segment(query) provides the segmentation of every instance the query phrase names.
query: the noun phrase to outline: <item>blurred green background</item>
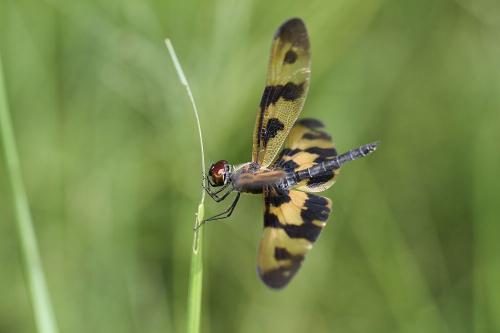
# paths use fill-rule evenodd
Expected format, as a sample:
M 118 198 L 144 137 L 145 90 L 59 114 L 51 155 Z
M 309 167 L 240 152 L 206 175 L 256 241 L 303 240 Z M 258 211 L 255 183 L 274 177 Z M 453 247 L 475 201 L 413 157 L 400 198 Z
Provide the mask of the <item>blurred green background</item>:
M 452 0 L 214 1 L 66 1 L 0 0 L 0 47 L 7 89 L 23 171 L 53 305 L 61 332 L 182 332 L 184 328 L 192 229 L 200 191 L 199 143 L 190 104 L 162 41 L 170 36 L 186 72 L 199 107 L 209 162 L 224 158 L 236 164 L 250 160 L 251 138 L 259 98 L 264 86 L 270 42 L 276 28 L 289 17 L 302 16 L 309 29 L 313 58 L 311 89 L 302 116 L 322 119 L 342 151 L 380 138 L 381 150 L 344 168 L 337 184 L 325 194 L 333 199 L 334 211 L 329 223 L 298 275 L 284 291 L 271 291 L 262 284 L 255 271 L 256 250 L 262 226 L 262 200 L 257 196 L 245 196 L 231 220 L 206 226 L 202 332 L 500 332 L 500 149 L 500 3 L 490 0 Z M 13 214 L 12 201 L 6 176 L 4 155 L 0 153 L 0 332 L 33 332 L 35 328 Z M 207 215 L 218 213 L 225 205 L 207 204 Z

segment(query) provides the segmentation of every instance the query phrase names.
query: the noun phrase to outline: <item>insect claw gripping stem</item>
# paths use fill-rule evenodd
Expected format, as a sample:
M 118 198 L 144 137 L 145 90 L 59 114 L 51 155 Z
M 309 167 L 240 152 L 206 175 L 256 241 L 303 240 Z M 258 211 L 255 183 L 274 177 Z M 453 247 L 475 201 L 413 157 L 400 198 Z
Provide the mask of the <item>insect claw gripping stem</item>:
M 204 224 L 204 221 L 202 221 L 198 224 L 197 224 L 193 227 L 193 231 L 197 231 L 201 226 L 202 225 Z
M 234 210 L 239 200 L 241 193 L 237 191 L 237 194 L 235 198 L 231 204 L 227 209 L 222 212 L 202 221 L 201 222 L 195 229 L 196 230 L 202 225 L 208 223 L 206 222 L 224 219 L 230 217 Z M 231 191 L 227 193 L 226 192 L 225 197 L 230 193 L 233 191 Z

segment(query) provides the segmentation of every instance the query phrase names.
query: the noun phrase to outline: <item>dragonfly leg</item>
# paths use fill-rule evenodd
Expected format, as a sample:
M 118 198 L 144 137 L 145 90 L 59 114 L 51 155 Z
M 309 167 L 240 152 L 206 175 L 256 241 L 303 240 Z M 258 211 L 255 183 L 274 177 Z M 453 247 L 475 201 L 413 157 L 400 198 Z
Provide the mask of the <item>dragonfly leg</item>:
M 231 189 L 225 193 L 222 197 L 219 198 L 219 201 L 216 202 L 219 202 L 225 200 L 226 197 L 233 192 L 234 188 L 235 187 L 231 186 Z
M 212 191 L 211 183 L 207 180 L 208 181 L 208 185 L 203 185 L 203 187 L 207 193 L 214 201 L 219 202 L 223 201 L 234 189 L 233 185 L 230 183 L 227 184 L 222 186 L 222 188 L 216 191 Z M 225 193 L 221 196 L 219 196 L 219 192 L 220 193 L 227 189 L 229 187 L 231 188 Z
M 230 190 L 229 190 L 220 197 L 215 194 L 208 192 L 207 192 L 211 197 L 214 201 L 219 202 L 223 201 L 228 195 L 232 193 L 233 189 L 232 186 Z
M 219 189 L 219 190 L 212 192 L 212 194 L 217 195 L 226 189 L 230 184 L 225 184 L 227 185 L 223 185 L 222 188 Z
M 200 224 L 196 229 L 200 227 L 202 225 L 208 222 L 218 220 L 224 219 L 230 217 L 234 210 L 239 200 L 241 192 L 238 192 L 234 200 L 228 208 L 222 212 L 207 219 L 203 220 Z

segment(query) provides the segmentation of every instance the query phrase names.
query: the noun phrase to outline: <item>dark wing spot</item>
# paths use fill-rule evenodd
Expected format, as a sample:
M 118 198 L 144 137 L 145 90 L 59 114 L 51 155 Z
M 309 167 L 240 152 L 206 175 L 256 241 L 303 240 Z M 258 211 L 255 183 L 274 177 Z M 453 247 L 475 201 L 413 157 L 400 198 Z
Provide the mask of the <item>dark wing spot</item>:
M 303 238 L 311 242 L 311 243 L 315 241 L 323 228 L 312 223 L 313 220 L 325 221 L 328 217 L 330 211 L 326 205 L 327 201 L 323 198 L 309 194 L 309 198 L 306 202 L 304 208 L 301 212 L 301 216 L 304 221 L 304 223 L 300 225 L 288 224 L 281 224 L 277 216 L 269 211 L 269 204 L 279 203 L 284 198 L 276 199 L 277 197 L 271 195 L 266 197 L 266 209 L 264 215 L 264 227 L 279 228 L 283 229 L 290 238 Z M 323 199 L 325 205 L 316 205 L 314 202 L 320 203 L 319 199 Z M 291 198 L 287 196 L 288 201 L 282 201 L 287 203 Z
M 300 148 L 296 148 L 292 150 L 291 149 L 288 155 L 289 156 L 293 156 L 302 151 Z
M 267 208 L 264 214 L 264 227 L 280 228 L 281 225 L 278 218 L 275 214 L 269 212 Z
M 277 167 L 284 169 L 285 171 L 292 170 L 293 170 L 299 166 L 299 165 L 292 160 L 285 161 L 283 156 L 293 156 L 296 154 L 301 152 L 302 150 L 299 148 L 292 149 L 288 148 L 284 148 L 280 153 L 278 156 L 274 165 Z
M 303 219 L 303 223 L 299 225 L 293 224 L 282 224 L 279 220 L 277 216 L 269 211 L 270 204 L 279 203 L 280 206 L 283 202 L 291 201 L 290 197 L 286 194 L 286 199 L 283 198 L 277 199 L 278 196 L 267 194 L 265 198 L 266 207 L 264 215 L 264 227 L 279 228 L 283 229 L 290 238 L 302 238 L 314 243 L 322 229 L 322 227 L 312 223 L 315 220 L 322 221 L 326 221 L 330 213 L 330 209 L 327 207 L 328 202 L 325 198 L 308 193 L 308 197 L 301 211 L 301 218 Z M 287 201 L 279 202 L 282 200 L 289 200 Z
M 263 132 L 263 140 L 264 146 L 267 146 L 268 141 L 273 138 L 276 137 L 277 133 L 285 128 L 284 125 L 279 119 L 275 118 L 270 118 L 268 121 L 267 125 Z
M 324 140 L 331 141 L 331 136 L 328 134 L 322 131 L 313 131 L 315 132 L 311 132 L 305 133 L 302 137 L 303 139 L 314 140 L 320 139 Z
M 280 159 L 284 157 L 285 156 L 290 156 L 290 152 L 293 151 L 289 148 L 283 148 L 278 157 L 278 159 Z
M 284 148 L 280 153 L 278 156 L 278 159 L 280 159 L 284 157 L 285 156 L 293 156 L 298 153 L 302 151 L 300 148 L 296 148 L 292 150 L 293 149 L 288 148 Z
M 316 154 L 324 158 L 334 156 L 338 155 L 337 154 L 337 152 L 335 148 L 325 148 L 313 147 L 309 147 L 311 148 L 307 148 L 305 151 L 312 154 Z
M 266 107 L 267 108 L 270 105 L 275 103 L 281 94 L 275 92 L 278 90 L 279 92 L 282 88 L 283 87 L 279 85 L 277 86 L 266 86 L 263 93 L 260 104 L 261 109 L 262 113 Z
M 282 168 L 283 164 L 285 163 L 284 158 L 284 156 L 290 156 L 288 155 L 291 150 L 292 149 L 286 148 L 285 148 L 281 150 L 274 163 L 273 166 L 276 167 Z
M 311 129 L 315 129 L 324 127 L 324 124 L 320 121 L 316 119 L 309 118 L 305 118 L 297 121 L 297 123 Z
M 275 289 L 279 289 L 285 287 L 290 281 L 299 269 L 304 258 L 303 256 L 298 255 L 293 257 L 291 264 L 281 266 L 277 268 L 270 270 L 266 272 L 258 272 L 263 282 L 269 287 Z
M 296 84 L 292 82 L 288 82 L 283 88 L 281 95 L 282 96 L 284 100 L 291 101 L 295 100 L 299 98 L 303 95 L 304 91 L 304 83 Z
M 289 195 L 288 196 L 288 191 L 282 191 L 284 192 L 278 194 L 266 196 L 266 204 L 270 204 L 274 206 L 274 207 L 278 207 L 285 203 L 287 203 L 291 201 L 291 199 Z
M 287 171 L 294 170 L 300 166 L 295 162 L 292 160 L 288 160 L 282 164 L 282 168 Z
M 317 238 L 321 232 L 322 228 L 316 225 L 311 223 L 311 220 L 306 220 L 303 216 L 305 211 L 301 211 L 301 216 L 304 220 L 305 223 L 301 225 L 295 225 L 291 224 L 282 226 L 282 227 L 290 238 L 303 238 L 313 243 Z
M 327 220 L 331 211 L 327 206 L 329 202 L 324 198 L 319 196 L 308 194 L 308 198 L 304 204 L 304 208 L 301 212 L 301 217 L 304 219 L 305 225 L 310 225 L 308 224 L 315 225 L 311 223 L 315 220 L 322 221 Z
M 284 62 L 290 64 L 294 64 L 297 59 L 298 56 L 296 52 L 292 50 L 289 50 L 285 55 Z
M 281 260 L 287 260 L 291 259 L 292 260 L 301 260 L 303 259 L 303 255 L 294 255 L 289 252 L 286 248 L 280 247 L 276 247 L 275 250 L 274 256 L 276 260 L 280 261 Z
M 279 261 L 281 260 L 285 260 L 290 259 L 291 255 L 287 250 L 286 248 L 276 247 L 275 250 L 274 254 L 274 258 Z
M 278 99 L 280 98 L 283 87 L 281 84 L 276 86 L 266 86 L 263 92 L 260 104 L 260 112 L 258 120 L 258 130 L 260 134 L 257 137 L 257 144 L 260 146 L 263 131 L 264 131 L 263 127 L 264 114 L 266 110 L 271 104 L 275 104 Z
M 304 23 L 301 19 L 297 18 L 292 18 L 281 25 L 276 32 L 275 38 L 280 38 L 285 42 L 289 42 L 293 45 L 298 46 L 308 51 L 310 46 L 306 29 Z
M 333 159 L 337 154 L 336 150 L 334 155 L 324 156 L 320 156 L 316 158 L 313 162 L 316 164 L 319 164 L 326 161 Z
M 322 206 L 327 207 L 328 205 L 328 201 L 326 198 L 316 195 L 309 193 L 308 194 L 308 198 L 305 202 L 305 207 L 310 208 L 308 207 L 317 206 Z
M 304 82 L 297 84 L 289 82 L 284 85 L 266 86 L 263 93 L 260 104 L 261 113 L 272 104 L 274 104 L 278 101 L 280 97 L 287 101 L 291 101 L 295 100 L 299 98 L 303 95 L 304 91 Z

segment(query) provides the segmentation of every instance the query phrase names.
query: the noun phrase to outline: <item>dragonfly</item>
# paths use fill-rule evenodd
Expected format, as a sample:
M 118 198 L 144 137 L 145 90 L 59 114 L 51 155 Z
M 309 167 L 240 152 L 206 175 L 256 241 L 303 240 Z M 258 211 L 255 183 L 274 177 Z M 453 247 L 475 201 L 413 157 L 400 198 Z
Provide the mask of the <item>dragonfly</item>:
M 378 142 L 369 143 L 348 151 L 342 154 L 338 154 L 330 135 L 325 132 L 323 123 L 316 119 L 297 119 L 304 105 L 310 82 L 311 65 L 310 42 L 304 22 L 299 18 L 292 18 L 283 23 L 275 33 L 272 43 L 266 83 L 258 110 L 253 135 L 252 161 L 234 166 L 224 159 L 212 164 L 204 177 L 203 186 L 212 199 L 219 203 L 224 200 L 232 193 L 237 193 L 229 207 L 221 213 L 204 220 L 202 224 L 230 217 L 236 206 L 242 193 L 262 194 L 264 203 L 264 228 L 258 251 L 257 270 L 262 281 L 270 288 L 277 289 L 285 287 L 295 275 L 301 266 L 307 254 L 325 226 L 332 209 L 331 199 L 314 194 L 329 189 L 337 179 L 341 166 L 349 162 L 368 155 L 376 150 Z

